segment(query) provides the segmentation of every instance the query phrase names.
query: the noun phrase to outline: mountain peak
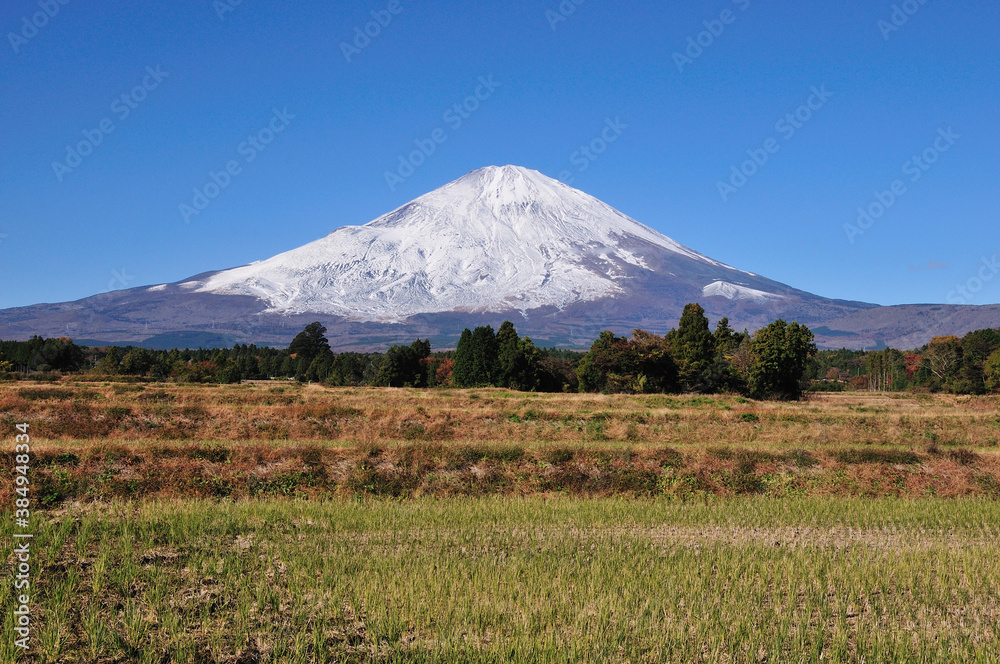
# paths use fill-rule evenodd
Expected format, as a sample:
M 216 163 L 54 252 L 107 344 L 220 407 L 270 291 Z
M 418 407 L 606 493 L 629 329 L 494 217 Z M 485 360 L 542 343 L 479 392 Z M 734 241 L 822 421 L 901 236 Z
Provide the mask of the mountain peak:
M 557 197 L 559 188 L 568 188 L 560 182 L 544 175 L 538 171 L 514 165 L 489 166 L 472 171 L 455 181 L 436 191 L 448 191 L 449 195 L 477 196 L 491 199 L 500 204 L 515 204 L 536 201 L 541 197 L 548 199 Z
M 679 244 L 587 194 L 531 169 L 509 165 L 480 168 L 362 226 L 344 226 L 319 240 L 257 263 L 213 274 L 203 281 L 188 281 L 183 286 L 201 292 L 253 296 L 265 301 L 271 313 L 319 312 L 362 321 L 402 321 L 411 316 L 424 313 L 526 311 L 546 307 L 564 308 L 570 305 L 620 295 L 637 279 L 670 265 L 669 274 L 698 273 L 696 293 L 713 281 L 740 282 L 748 276 Z
M 289 330 L 317 320 L 325 324 L 340 349 L 367 349 L 434 336 L 436 345 L 454 344 L 459 329 L 516 318 L 520 332 L 555 345 L 587 346 L 604 329 L 619 333 L 638 328 L 662 332 L 675 323 L 687 303 L 701 301 L 711 317 L 727 316 L 734 328 L 754 329 L 778 317 L 808 323 L 829 320 L 830 343 L 864 345 L 898 337 L 902 328 L 893 308 L 873 327 L 866 311 L 876 305 L 828 300 L 714 261 L 674 241 L 587 194 L 531 169 L 507 164 L 477 169 L 362 226 L 343 226 L 317 241 L 242 267 L 200 274 L 179 282 L 140 287 L 74 302 L 0 312 L 2 329 L 26 339 L 37 333 L 135 341 L 153 334 L 182 330 L 232 334 L 247 342 L 287 343 Z M 941 327 L 962 334 L 977 327 Z M 926 326 L 923 310 L 911 319 Z M 946 324 L 953 314 L 936 314 Z
M 548 180 L 552 180 L 538 171 L 517 165 L 508 164 L 501 166 L 492 165 L 473 170 L 462 177 L 476 176 L 493 179 L 498 178 L 513 178 L 517 177 L 526 178 L 538 178 Z

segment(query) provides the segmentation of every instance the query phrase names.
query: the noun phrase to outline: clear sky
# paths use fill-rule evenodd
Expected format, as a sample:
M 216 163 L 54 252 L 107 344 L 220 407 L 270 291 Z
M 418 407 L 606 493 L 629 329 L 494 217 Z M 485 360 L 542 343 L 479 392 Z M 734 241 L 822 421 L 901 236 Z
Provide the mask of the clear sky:
M 216 0 L 143 2 L 4 0 L 0 13 L 0 307 L 72 300 L 112 289 L 168 282 L 265 258 L 318 238 L 341 226 L 361 224 L 483 165 L 517 164 L 561 178 L 665 234 L 711 257 L 821 295 L 887 304 L 954 301 L 955 286 L 974 284 L 961 301 L 978 304 L 1000 302 L 1000 266 L 983 264 L 1000 252 L 1000 5 L 993 0 L 825 0 L 731 0 L 623 3 L 594 0 L 283 2 Z M 430 152 L 412 172 L 399 164 L 419 146 Z M 860 206 L 880 216 L 858 222 Z M 385 172 L 406 175 L 389 185 Z

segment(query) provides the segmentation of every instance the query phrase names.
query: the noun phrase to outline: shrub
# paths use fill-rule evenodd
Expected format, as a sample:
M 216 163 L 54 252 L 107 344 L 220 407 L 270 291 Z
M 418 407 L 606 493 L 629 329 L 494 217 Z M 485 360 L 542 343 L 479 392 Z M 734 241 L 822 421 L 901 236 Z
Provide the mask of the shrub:
M 949 452 L 949 456 L 957 463 L 961 465 L 972 465 L 979 461 L 979 455 L 970 450 L 964 449 L 957 449 Z
M 119 421 L 132 414 L 132 410 L 128 407 L 122 406 L 112 406 L 106 409 L 105 413 L 108 419 L 116 421 Z
M 573 450 L 566 448 L 558 448 L 556 449 L 550 450 L 545 454 L 546 459 L 549 463 L 556 464 L 566 463 L 573 460 L 575 453 Z
M 28 401 L 51 400 L 72 400 L 77 393 L 77 391 L 69 389 L 50 388 L 42 389 L 23 388 L 18 390 L 18 396 Z
M 668 447 L 663 448 L 658 448 L 651 451 L 652 458 L 656 460 L 661 468 L 671 467 L 678 468 L 683 467 L 685 463 L 683 455 L 678 451 Z
M 813 456 L 807 452 L 802 450 L 794 450 L 785 456 L 786 461 L 800 468 L 804 468 L 816 466 L 818 464 L 818 460 Z
M 515 462 L 521 459 L 524 455 L 524 449 L 520 447 L 468 447 L 457 449 L 457 456 L 460 461 L 469 464 L 473 464 L 488 460 L 504 462 Z
M 904 464 L 910 465 L 920 463 L 920 458 L 917 454 L 907 451 L 885 450 L 850 449 L 834 453 L 833 457 L 842 463 L 849 464 L 866 464 L 871 463 Z

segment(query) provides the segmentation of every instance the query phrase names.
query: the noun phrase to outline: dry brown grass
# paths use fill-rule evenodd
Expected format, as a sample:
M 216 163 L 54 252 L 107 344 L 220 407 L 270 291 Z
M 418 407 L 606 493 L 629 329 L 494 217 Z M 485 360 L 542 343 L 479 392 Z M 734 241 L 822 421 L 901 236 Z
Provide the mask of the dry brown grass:
M 883 394 L 822 394 L 800 403 L 753 402 L 734 395 L 715 396 L 535 394 L 493 389 L 461 390 L 413 390 L 382 388 L 328 388 L 287 383 L 234 386 L 128 385 L 63 381 L 56 384 L 0 383 L 0 425 L 9 432 L 17 422 L 29 422 L 36 455 L 33 481 L 46 503 L 116 497 L 229 496 L 360 493 L 399 496 L 564 493 L 579 495 L 663 495 L 685 499 L 708 494 L 919 496 L 1000 495 L 1000 414 L 998 398 Z M 4 469 L 0 484 L 5 490 L 13 477 Z
M 1000 434 L 1000 398 L 853 393 L 816 395 L 800 403 L 756 402 L 733 396 L 703 397 L 640 395 L 533 394 L 494 389 L 462 390 L 414 390 L 383 388 L 328 388 L 287 383 L 234 386 L 123 385 L 94 383 L 28 384 L 0 384 L 0 418 L 6 426 L 16 421 L 30 421 L 36 438 L 71 442 L 105 439 L 121 442 L 186 440 L 296 442 L 399 444 L 414 441 L 473 443 L 507 443 L 545 447 L 554 445 L 663 446 L 750 445 L 765 448 L 821 448 L 857 445 L 928 449 L 969 448 L 987 452 L 998 449 Z

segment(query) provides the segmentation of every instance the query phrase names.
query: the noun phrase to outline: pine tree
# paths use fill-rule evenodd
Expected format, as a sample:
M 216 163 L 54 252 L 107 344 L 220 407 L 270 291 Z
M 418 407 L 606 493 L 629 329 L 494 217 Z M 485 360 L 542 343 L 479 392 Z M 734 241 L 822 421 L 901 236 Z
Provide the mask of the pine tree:
M 382 358 L 375 381 L 375 385 L 394 387 L 426 387 L 428 384 L 426 359 L 430 356 L 430 341 L 417 339 L 409 346 L 395 345 L 388 349 Z
M 715 340 L 709 328 L 709 322 L 704 313 L 704 309 L 697 302 L 685 305 L 677 330 L 673 330 L 668 334 L 673 358 L 678 368 L 678 378 L 681 388 L 686 391 L 712 391 L 715 387 L 712 378 L 712 369 L 715 359 L 716 351 Z
M 306 369 L 318 355 L 332 352 L 325 334 L 327 330 L 320 322 L 313 322 L 306 326 L 292 341 L 288 349 L 289 353 L 296 356 L 297 362 L 305 358 Z
M 473 385 L 472 374 L 472 353 L 473 349 L 472 332 L 466 327 L 461 334 L 455 353 L 454 364 L 452 375 L 453 381 L 456 386 L 463 387 L 467 387 Z
M 535 347 L 529 337 L 519 338 L 514 325 L 509 321 L 505 321 L 500 327 L 496 335 L 498 350 L 498 376 L 496 382 L 498 386 L 525 391 L 537 389 L 540 379 L 541 351 Z
M 495 385 L 498 377 L 499 351 L 496 336 L 492 326 L 478 326 L 472 333 L 471 375 L 472 385 L 485 386 Z
M 102 373 L 113 374 L 117 374 L 122 370 L 120 365 L 123 358 L 123 352 L 118 346 L 111 346 L 108 350 L 107 354 L 97 363 L 97 370 Z

